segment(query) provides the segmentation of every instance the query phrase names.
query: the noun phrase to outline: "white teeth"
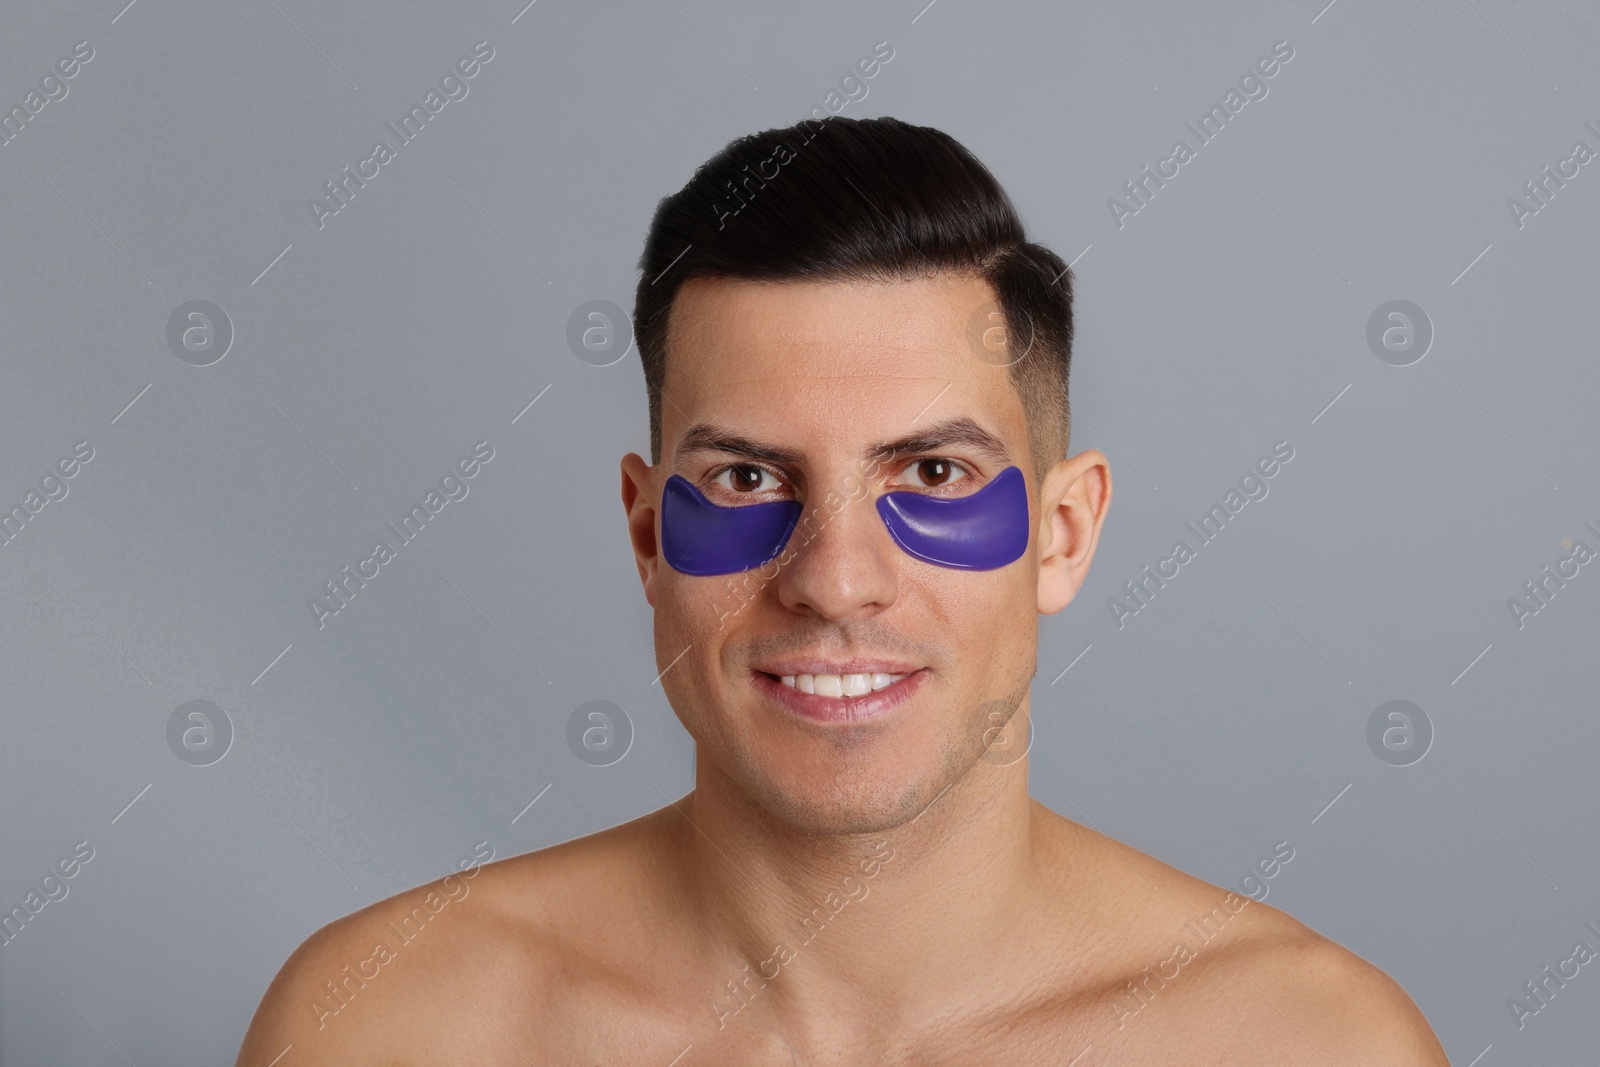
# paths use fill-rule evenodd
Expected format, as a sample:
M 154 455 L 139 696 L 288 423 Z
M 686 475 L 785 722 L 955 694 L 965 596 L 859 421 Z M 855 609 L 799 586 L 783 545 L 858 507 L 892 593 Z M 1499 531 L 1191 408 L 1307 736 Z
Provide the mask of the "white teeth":
M 805 674 L 782 676 L 782 684 L 806 693 L 834 697 L 853 697 L 884 689 L 908 676 L 877 672 L 848 674 Z

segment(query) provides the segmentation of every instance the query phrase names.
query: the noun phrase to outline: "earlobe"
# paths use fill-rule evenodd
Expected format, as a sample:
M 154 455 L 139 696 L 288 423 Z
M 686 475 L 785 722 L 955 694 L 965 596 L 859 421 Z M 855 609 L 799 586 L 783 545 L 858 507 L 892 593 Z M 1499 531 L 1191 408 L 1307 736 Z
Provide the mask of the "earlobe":
M 1038 609 L 1041 614 L 1056 614 L 1070 603 L 1085 580 L 1112 494 L 1109 464 L 1101 451 L 1091 449 L 1058 463 L 1047 474 L 1041 488 L 1041 521 L 1039 530 Z
M 621 460 L 621 496 L 628 526 L 629 537 L 647 603 L 655 607 L 654 582 L 660 558 L 657 534 L 657 511 L 654 492 L 654 469 L 635 453 L 629 453 Z

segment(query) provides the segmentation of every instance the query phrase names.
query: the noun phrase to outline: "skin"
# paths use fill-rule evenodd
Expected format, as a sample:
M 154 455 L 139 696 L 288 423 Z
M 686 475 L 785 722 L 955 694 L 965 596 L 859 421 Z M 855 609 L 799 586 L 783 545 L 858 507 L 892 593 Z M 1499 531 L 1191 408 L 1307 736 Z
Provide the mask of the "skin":
M 975 358 L 965 337 L 970 312 L 994 297 L 981 279 L 946 274 L 894 283 L 692 281 L 680 292 L 671 321 L 660 466 L 631 453 L 621 461 L 623 503 L 667 697 L 698 746 L 695 790 L 642 818 L 588 837 L 482 866 L 381 902 L 320 929 L 287 960 L 258 1009 L 237 1062 L 242 1067 L 307 1064 L 815 1064 L 1111 1064 L 1448 1065 L 1417 1006 L 1387 974 L 1270 906 L 1225 892 L 1030 800 L 1022 744 L 1041 616 L 1062 611 L 1084 583 L 1113 493 L 1107 457 L 1093 449 L 1035 468 L 1023 406 L 1000 360 Z M 661 483 L 677 472 L 721 504 L 797 498 L 812 509 L 859 470 L 873 445 L 966 417 L 1000 441 L 1006 457 L 987 457 L 963 441 L 879 464 L 859 498 L 838 507 L 768 580 L 730 601 L 727 578 L 693 578 L 670 569 L 659 556 Z M 1027 475 L 1033 529 L 1023 558 L 993 571 L 962 571 L 917 561 L 894 545 L 871 505 L 890 489 L 963 496 L 1013 463 Z M 789 653 L 911 657 L 926 670 L 919 690 L 887 716 L 865 723 L 819 723 L 794 716 L 751 685 L 756 663 Z M 758 477 L 739 452 L 676 449 L 700 423 L 793 454 Z M 433 918 L 404 944 L 389 923 L 431 899 Z M 329 997 L 328 982 L 344 982 L 343 1002 Z M 382 941 L 394 956 L 367 964 Z M 1209 941 L 1193 930 L 1209 914 Z

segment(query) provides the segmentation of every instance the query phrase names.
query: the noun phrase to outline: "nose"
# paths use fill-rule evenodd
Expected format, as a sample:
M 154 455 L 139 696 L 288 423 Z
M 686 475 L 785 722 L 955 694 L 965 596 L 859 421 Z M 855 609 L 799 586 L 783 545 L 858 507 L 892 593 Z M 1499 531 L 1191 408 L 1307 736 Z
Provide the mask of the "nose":
M 841 493 L 807 506 L 787 545 L 790 560 L 780 568 L 776 581 L 779 602 L 791 612 L 810 613 L 837 623 L 876 614 L 893 604 L 897 593 L 897 548 L 877 512 L 871 493 L 852 499 Z

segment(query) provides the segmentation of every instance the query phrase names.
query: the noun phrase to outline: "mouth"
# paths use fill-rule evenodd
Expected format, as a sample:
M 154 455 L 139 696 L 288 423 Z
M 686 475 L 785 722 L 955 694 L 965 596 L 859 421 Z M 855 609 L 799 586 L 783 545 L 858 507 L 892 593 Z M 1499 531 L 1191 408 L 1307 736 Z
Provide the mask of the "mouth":
M 881 664 L 895 669 L 858 669 L 838 672 L 806 671 L 784 674 L 759 669 L 752 671 L 752 685 L 766 697 L 789 712 L 810 721 L 828 723 L 859 723 L 883 717 L 908 700 L 919 689 L 927 670 L 901 665 Z

